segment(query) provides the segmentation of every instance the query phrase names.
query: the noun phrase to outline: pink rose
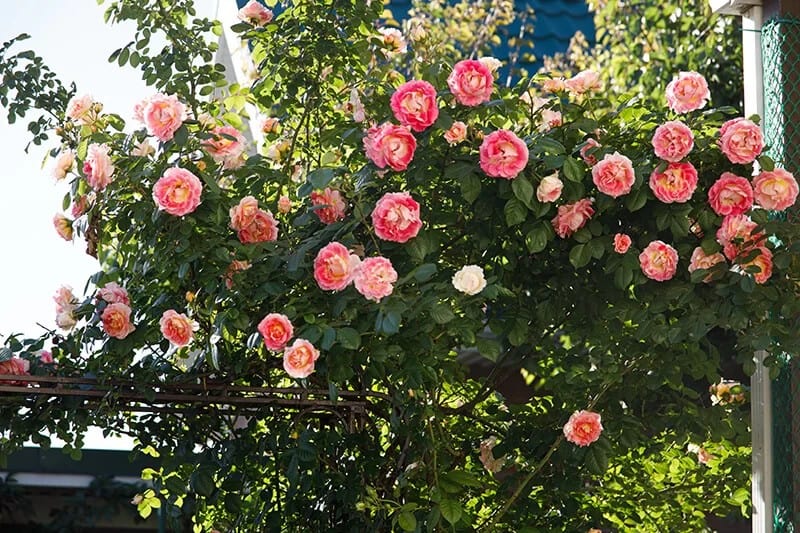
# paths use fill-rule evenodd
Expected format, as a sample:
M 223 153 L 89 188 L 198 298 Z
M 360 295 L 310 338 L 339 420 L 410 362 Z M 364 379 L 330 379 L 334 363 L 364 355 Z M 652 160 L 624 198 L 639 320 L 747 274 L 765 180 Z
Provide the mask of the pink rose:
M 748 251 L 757 245 L 764 237 L 764 233 L 752 234 L 757 226 L 747 215 L 741 214 L 736 215 L 728 215 L 724 217 L 721 226 L 716 233 L 716 241 L 723 246 L 723 253 L 728 260 L 733 260 L 742 253 Z
M 332 242 L 321 248 L 314 261 L 314 277 L 321 289 L 335 291 L 344 290 L 353 280 L 354 274 L 360 262 L 359 258 L 340 243 Z
M 747 164 L 755 160 L 760 154 L 764 147 L 764 141 L 762 133 L 758 125 L 749 120 L 740 117 L 726 122 L 721 126 L 719 144 L 721 150 L 732 163 Z
M 54 227 L 59 236 L 66 241 L 72 241 L 73 237 L 73 231 L 72 222 L 69 218 L 62 214 L 58 213 L 52 219 Z
M 293 326 L 287 316 L 277 313 L 270 313 L 264 317 L 258 325 L 257 329 L 262 336 L 265 345 L 269 350 L 276 351 L 282 350 L 293 336 Z
M 323 192 L 313 191 L 310 195 L 312 206 L 322 206 L 314 211 L 323 224 L 332 224 L 345 218 L 346 210 L 346 205 L 341 195 L 340 191 L 329 188 L 325 188 Z
M 697 186 L 698 180 L 698 175 L 696 170 L 692 164 L 687 162 L 681 163 L 669 163 L 663 172 L 658 173 L 655 169 L 650 177 L 649 185 L 657 199 L 665 203 L 685 203 L 691 198 Z
M 291 211 L 292 203 L 288 196 L 282 195 L 279 199 L 277 204 L 279 212 L 283 214 L 287 214 Z
M 14 356 L 7 360 L 0 362 L 0 374 L 20 376 L 29 375 L 30 361 Z M 25 385 L 26 381 L 7 380 L 0 380 L 0 385 Z
M 639 255 L 640 266 L 643 272 L 647 277 L 656 281 L 665 281 L 671 279 L 677 273 L 678 254 L 676 250 L 671 246 L 659 240 L 654 240 Z
M 603 430 L 601 422 L 601 415 L 592 411 L 581 410 L 573 413 L 563 428 L 564 435 L 568 441 L 579 446 L 587 446 L 598 440 Z
M 596 164 L 598 160 L 596 155 L 599 151 L 597 149 L 603 146 L 597 141 L 593 138 L 588 138 L 580 149 L 579 153 L 581 157 L 587 165 L 592 166 Z
M 760 252 L 755 257 L 746 263 L 739 264 L 736 270 L 740 269 L 743 272 L 753 276 L 756 283 L 763 284 L 771 277 L 773 269 L 773 254 L 766 246 L 758 246 L 757 249 Z M 753 273 L 747 272 L 751 267 L 757 267 L 759 270 Z
M 565 91 L 567 87 L 565 79 L 563 78 L 557 78 L 547 79 L 542 82 L 542 89 L 547 92 L 553 93 L 557 93 Z
M 73 309 L 77 303 L 77 299 L 74 295 L 70 286 L 61 286 L 57 291 L 53 298 L 56 304 L 56 311 L 59 312 L 69 309 L 69 310 Z
M 228 289 L 232 289 L 233 285 L 234 278 L 233 277 L 236 272 L 242 271 L 250 269 L 252 265 L 249 261 L 245 261 L 233 260 L 228 267 L 225 273 L 224 278 L 225 284 Z
M 775 169 L 772 171 L 766 171 L 762 172 L 753 180 L 753 184 L 755 200 L 762 208 L 777 211 L 783 211 L 794 204 L 798 195 L 798 184 L 792 174 L 782 169 Z
M 439 112 L 436 100 L 436 90 L 428 81 L 412 80 L 401 85 L 391 96 L 390 105 L 395 117 L 402 125 L 410 127 L 413 131 L 421 132 L 433 124 L 438 117 Z
M 131 323 L 130 319 L 131 311 L 130 307 L 122 303 L 113 303 L 106 306 L 101 315 L 101 319 L 103 324 L 103 328 L 108 335 L 119 339 L 123 339 L 136 329 Z
M 255 218 L 258 211 L 258 202 L 256 198 L 252 196 L 246 196 L 240 200 L 240 202 L 229 210 L 230 220 L 230 226 L 234 231 L 239 231 L 245 228 L 251 224 Z
M 364 259 L 356 269 L 353 275 L 353 280 L 356 290 L 366 298 L 373 301 L 378 302 L 384 297 L 390 295 L 393 291 L 393 284 L 397 281 L 398 276 L 389 259 L 379 256 Z
M 163 176 L 153 185 L 153 198 L 159 209 L 163 210 L 172 215 L 181 216 L 191 213 L 199 206 L 202 187 L 200 179 L 188 170 L 176 167 L 172 167 L 166 170 Z
M 115 282 L 110 282 L 97 290 L 96 295 L 97 298 L 108 303 L 122 303 L 126 305 L 130 305 L 130 302 L 128 292 L 122 287 Z
M 529 152 L 525 142 L 511 131 L 502 129 L 491 133 L 484 138 L 479 150 L 481 168 L 488 176 L 498 178 L 513 179 L 525 168 L 528 162 Z
M 593 71 L 586 70 L 577 74 L 571 78 L 565 81 L 565 85 L 573 94 L 583 94 L 589 92 L 599 91 L 602 87 L 599 74 Z
M 462 60 L 455 65 L 447 80 L 448 87 L 459 103 L 466 106 L 475 106 L 490 100 L 493 87 L 494 79 L 491 70 L 478 60 Z
M 363 143 L 367 156 L 377 167 L 382 169 L 388 166 L 396 171 L 405 170 L 412 159 L 416 148 L 416 139 L 407 127 L 387 123 L 371 127 L 364 138 Z
M 237 129 L 232 126 L 217 126 L 210 132 L 214 137 L 204 140 L 201 144 L 214 161 L 222 164 L 224 169 L 234 169 L 238 168 L 243 164 L 242 157 L 245 147 L 245 138 Z
M 93 99 L 90 95 L 74 95 L 69 101 L 66 108 L 66 117 L 83 124 L 90 124 L 96 118 L 94 110 L 95 103 Z
M 541 132 L 545 132 L 562 125 L 563 121 L 562 113 L 546 108 L 541 110 L 541 119 L 542 121 L 538 129 Z
M 704 77 L 698 73 L 693 72 L 680 72 L 678 76 L 669 83 L 666 89 L 666 97 L 669 108 L 677 113 L 687 113 L 704 107 L 710 98 L 710 92 L 706 81 Z
M 460 121 L 455 121 L 451 126 L 444 134 L 444 138 L 450 145 L 454 145 L 460 143 L 466 139 L 467 127 L 465 123 Z
M 631 246 L 632 242 L 631 238 L 629 235 L 622 233 L 617 233 L 614 237 L 614 248 L 615 252 L 621 254 L 625 254 Z
M 719 263 L 725 262 L 725 257 L 720 253 L 706 254 L 701 247 L 699 246 L 694 249 L 690 259 L 688 270 L 691 273 L 699 269 L 707 270 Z M 704 284 L 712 281 L 712 275 L 710 274 L 703 279 Z
M 742 214 L 750 210 L 753 204 L 754 195 L 752 186 L 747 179 L 733 174 L 729 172 L 725 172 L 721 176 L 710 188 L 708 192 L 709 203 L 714 212 L 721 216 Z
M 43 364 L 52 364 L 54 363 L 54 359 L 51 352 L 46 350 L 42 350 L 39 355 L 40 362 Z
M 308 341 L 299 337 L 293 344 L 285 349 L 283 359 L 284 369 L 291 377 L 300 379 L 305 378 L 312 374 L 315 369 L 315 361 L 319 358 L 320 352 Z
M 613 154 L 606 154 L 603 160 L 597 163 L 592 169 L 593 182 L 601 192 L 615 198 L 629 193 L 635 180 L 635 175 L 631 160 L 625 156 L 616 152 Z
M 585 198 L 573 203 L 559 206 L 557 214 L 552 220 L 552 224 L 557 234 L 562 238 L 566 238 L 584 226 L 594 213 L 591 199 Z
M 241 21 L 248 23 L 254 26 L 264 26 L 273 20 L 273 12 L 269 9 L 265 7 L 255 0 L 250 0 L 245 6 L 238 11 L 237 16 Z
M 90 194 L 78 196 L 75 200 L 71 208 L 71 213 L 74 218 L 77 218 L 85 214 L 93 200 L 94 195 L 90 193 Z
M 251 222 L 236 233 L 241 243 L 248 243 L 271 242 L 277 240 L 278 236 L 278 223 L 274 218 L 271 212 L 260 209 L 258 209 L 255 214 Z
M 420 218 L 420 205 L 407 192 L 385 193 L 378 201 L 371 215 L 375 233 L 381 239 L 395 242 L 404 243 L 417 235 L 422 225 Z
M 181 126 L 186 116 L 186 106 L 174 95 L 167 95 L 159 93 L 148 99 L 142 111 L 142 122 L 144 123 L 149 134 L 154 136 L 164 142 L 171 140 L 176 132 Z
M 659 126 L 654 133 L 652 140 L 652 144 L 656 156 L 668 162 L 678 162 L 687 156 L 692 151 L 694 138 L 692 131 L 684 124 L 679 121 L 669 121 Z
M 262 133 L 267 134 L 278 132 L 277 131 L 280 124 L 280 119 L 273 117 L 264 117 L 260 122 L 260 129 Z
M 536 191 L 536 195 L 538 200 L 543 203 L 550 202 L 554 202 L 560 198 L 563 188 L 563 182 L 559 179 L 557 171 L 551 175 L 544 177 L 539 184 Z
M 67 174 L 72 170 L 75 160 L 75 153 L 71 150 L 62 151 L 56 158 L 52 170 L 52 176 L 57 180 L 61 180 L 65 178 Z
M 198 324 L 189 318 L 184 314 L 180 314 L 171 309 L 163 313 L 159 323 L 162 335 L 173 344 L 178 347 L 187 346 L 192 340 L 194 332 L 198 327 Z
M 383 27 L 378 29 L 378 31 L 381 35 L 384 46 L 388 49 L 389 54 L 403 53 L 407 53 L 407 44 L 401 32 L 396 28 Z
M 108 154 L 110 149 L 106 144 L 101 144 L 93 143 L 88 146 L 86 158 L 84 162 L 83 171 L 86 177 L 88 184 L 94 189 L 99 191 L 105 188 L 112 180 L 115 168 Z

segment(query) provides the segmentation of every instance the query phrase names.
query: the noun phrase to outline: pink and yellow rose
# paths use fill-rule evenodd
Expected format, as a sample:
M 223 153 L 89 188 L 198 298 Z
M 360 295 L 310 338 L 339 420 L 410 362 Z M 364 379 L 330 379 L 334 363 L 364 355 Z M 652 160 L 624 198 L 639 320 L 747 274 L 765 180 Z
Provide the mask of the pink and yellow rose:
M 258 208 L 252 220 L 248 225 L 237 231 L 237 235 L 241 243 L 249 244 L 263 242 L 271 242 L 277 240 L 278 236 L 278 221 L 276 221 L 271 212 Z
M 598 440 L 603 430 L 600 414 L 585 410 L 581 410 L 573 413 L 562 429 L 567 441 L 582 447 L 587 446 Z
M 590 137 L 586 139 L 586 140 L 579 150 L 579 154 L 586 164 L 593 167 L 598 161 L 597 157 L 598 149 L 603 146 L 595 139 Z
M 454 145 L 459 143 L 465 140 L 467 132 L 467 127 L 465 123 L 460 121 L 455 121 L 451 126 L 444 134 L 445 139 L 450 145 Z
M 258 200 L 252 196 L 246 196 L 240 200 L 238 204 L 229 210 L 230 220 L 231 218 L 230 225 L 231 229 L 238 231 L 242 230 L 251 224 L 254 220 L 259 209 L 258 204 Z
M 159 208 L 174 216 L 181 216 L 191 213 L 199 206 L 202 189 L 202 183 L 198 177 L 188 170 L 177 167 L 173 167 L 166 170 L 163 176 L 153 185 L 153 197 L 156 204 Z
M 623 155 L 616 152 L 612 154 L 606 154 L 602 161 L 598 162 L 592 169 L 592 174 L 593 182 L 597 187 L 600 192 L 615 198 L 629 193 L 635 180 L 634 170 L 630 159 Z
M 135 330 L 130 318 L 131 313 L 131 309 L 128 305 L 121 303 L 113 303 L 106 306 L 101 315 L 104 331 L 110 336 L 119 339 L 123 339 Z
M 792 174 L 782 169 L 775 169 L 772 171 L 764 171 L 754 178 L 753 182 L 754 196 L 755 200 L 761 208 L 777 211 L 782 211 L 794 205 L 798 195 L 798 183 Z
M 536 194 L 538 200 L 543 203 L 550 202 L 554 202 L 560 198 L 563 190 L 563 182 L 559 179 L 557 170 L 556 172 L 543 178 L 537 187 Z
M 265 346 L 272 351 L 279 351 L 285 348 L 294 333 L 293 325 L 286 315 L 278 313 L 270 313 L 263 318 L 258 325 L 257 329 L 262 336 Z
M 725 258 L 722 253 L 717 252 L 712 254 L 708 254 L 699 246 L 694 249 L 690 258 L 690 263 L 688 269 L 690 273 L 700 269 L 707 270 L 713 267 L 714 265 L 725 262 Z M 712 279 L 712 273 L 704 277 L 703 282 L 708 284 Z
M 394 242 L 404 243 L 417 235 L 422 225 L 420 217 L 420 205 L 408 192 L 385 193 L 378 201 L 371 215 L 375 234 L 381 239 Z
M 479 60 L 462 60 L 455 64 L 451 73 L 447 79 L 448 86 L 458 103 L 467 106 L 476 106 L 490 100 L 493 89 L 494 78 L 490 69 Z
M 238 11 L 237 15 L 238 19 L 254 26 L 263 26 L 272 21 L 274 15 L 272 11 L 261 4 L 256 0 L 250 0 L 247 4 Z
M 60 237 L 66 241 L 72 241 L 74 236 L 72 222 L 68 217 L 60 213 L 54 215 L 52 220 L 54 228 Z
M 88 184 L 94 189 L 98 191 L 103 189 L 111 183 L 115 169 L 111 161 L 109 154 L 110 148 L 105 144 L 92 143 L 88 146 L 87 155 L 84 161 L 83 170 Z
M 589 92 L 595 92 L 601 89 L 602 85 L 599 74 L 597 72 L 585 69 L 563 83 L 571 93 L 580 95 Z
M 677 113 L 687 113 L 704 107 L 710 98 L 710 93 L 707 82 L 703 76 L 696 72 L 691 71 L 687 72 L 682 72 L 669 83 L 666 89 L 666 97 L 669 108 Z
M 317 207 L 314 212 L 322 223 L 327 224 L 332 224 L 345 218 L 346 210 L 346 204 L 340 192 L 340 191 L 327 187 L 322 191 L 313 191 L 310 196 L 312 206 Z
M 655 171 L 650 175 L 649 186 L 657 199 L 665 203 L 686 203 L 692 196 L 697 187 L 698 181 L 698 175 L 696 170 L 692 164 L 687 162 L 680 162 L 678 163 L 668 163 L 666 167 L 662 172 Z
M 694 144 L 694 139 L 692 131 L 684 124 L 679 121 L 669 121 L 659 126 L 655 131 L 651 142 L 656 156 L 668 162 L 677 162 L 685 158 L 692 151 Z
M 650 243 L 639 255 L 640 266 L 645 276 L 656 281 L 666 281 L 674 277 L 677 271 L 678 257 L 677 250 L 671 246 L 659 240 L 655 240 Z
M 513 179 L 527 166 L 529 155 L 529 151 L 524 141 L 511 131 L 501 129 L 491 133 L 484 138 L 479 150 L 481 168 L 488 176 L 498 178 Z
M 343 245 L 337 242 L 332 242 L 321 248 L 314 261 L 314 277 L 321 289 L 335 291 L 344 290 L 353 280 L 354 274 L 361 262 L 357 255 L 353 254 Z
M 315 363 L 321 353 L 308 341 L 299 337 L 293 344 L 284 350 L 283 362 L 284 368 L 288 375 L 294 378 L 301 379 L 306 378 L 314 372 L 315 368 Z
M 628 250 L 632 244 L 632 240 L 630 236 L 626 234 L 622 233 L 616 233 L 613 241 L 614 247 L 614 251 L 619 254 L 625 254 Z
M 68 173 L 72 170 L 75 160 L 75 153 L 71 150 L 66 150 L 59 153 L 54 162 L 52 169 L 52 176 L 57 180 L 61 180 L 65 178 Z
M 201 143 L 206 152 L 210 155 L 215 162 L 222 164 L 223 168 L 228 169 L 235 169 L 240 167 L 243 163 L 242 155 L 244 153 L 246 140 L 242 134 L 233 126 L 217 126 L 210 132 L 214 137 L 205 140 Z
M 753 205 L 754 195 L 753 189 L 749 181 L 745 178 L 733 174 L 729 172 L 725 172 L 709 189 L 708 194 L 709 203 L 714 212 L 721 216 L 742 214 L 750 210 Z
M 178 347 L 184 347 L 191 343 L 195 331 L 198 329 L 199 325 L 187 316 L 172 309 L 164 312 L 159 322 L 161 334 L 174 345 Z
M 147 99 L 141 111 L 141 118 L 149 134 L 154 136 L 163 142 L 173 139 L 175 133 L 181 126 L 186 117 L 186 106 L 178 100 L 177 96 L 159 93 Z
M 407 127 L 396 125 L 389 123 L 385 123 L 379 126 L 371 127 L 364 138 L 363 143 L 367 157 L 379 168 L 383 169 L 388 166 L 396 171 L 401 171 L 406 169 L 413 158 L 416 147 L 416 139 Z
M 753 233 L 757 226 L 747 215 L 741 214 L 725 216 L 720 227 L 716 233 L 717 242 L 723 246 L 723 252 L 726 258 L 732 261 L 739 255 L 759 245 L 764 237 L 763 233 Z
M 391 96 L 390 105 L 396 119 L 403 125 L 417 132 L 422 132 L 433 124 L 438 117 L 439 111 L 436 99 L 436 90 L 429 82 L 421 80 L 412 80 L 401 85 Z
M 393 291 L 394 284 L 397 280 L 398 276 L 389 259 L 384 257 L 379 256 L 364 259 L 356 269 L 353 276 L 353 280 L 356 290 L 366 298 L 373 301 L 378 302 L 384 297 L 390 295 Z
M 126 289 L 122 287 L 115 282 L 110 282 L 105 284 L 102 288 L 98 288 L 96 295 L 97 298 L 108 303 L 122 303 L 129 306 L 130 302 L 129 295 Z
M 571 204 L 566 204 L 558 207 L 557 215 L 551 221 L 556 233 L 562 238 L 566 238 L 583 227 L 588 221 L 594 213 L 591 199 L 585 198 Z
M 764 141 L 762 132 L 758 125 L 747 119 L 739 117 L 726 122 L 721 126 L 720 131 L 719 146 L 724 155 L 733 163 L 744 164 L 748 164 L 754 161 L 761 153 L 764 147 Z

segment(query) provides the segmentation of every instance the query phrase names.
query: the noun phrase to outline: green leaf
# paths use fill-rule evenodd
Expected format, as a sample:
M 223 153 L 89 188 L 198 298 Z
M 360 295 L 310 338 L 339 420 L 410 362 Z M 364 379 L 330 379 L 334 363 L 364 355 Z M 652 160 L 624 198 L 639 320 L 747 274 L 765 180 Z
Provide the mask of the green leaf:
M 640 187 L 629 194 L 625 197 L 624 203 L 627 209 L 632 212 L 636 211 L 642 208 L 645 204 L 647 200 L 647 195 L 646 191 L 644 187 Z
M 466 487 L 480 487 L 484 484 L 473 474 L 463 470 L 452 470 L 441 477 L 447 478 L 450 481 Z
M 355 350 L 360 347 L 361 341 L 360 333 L 356 330 L 352 328 L 347 327 L 337 329 L 337 337 L 340 344 L 345 348 L 351 350 Z
M 190 481 L 191 486 L 194 491 L 199 494 L 207 497 L 211 495 L 214 490 L 215 486 L 212 475 L 210 470 L 202 467 L 192 474 Z
M 309 172 L 307 179 L 312 185 L 314 189 L 324 189 L 332 180 L 334 176 L 334 169 L 330 168 L 319 168 Z
M 462 197 L 469 203 L 473 203 L 477 199 L 480 194 L 482 185 L 479 176 L 473 173 L 468 173 L 460 179 L 460 185 Z
M 427 281 L 437 272 L 437 268 L 435 264 L 431 263 L 426 263 L 421 265 L 415 269 L 413 275 L 417 282 L 423 282 Z
M 584 170 L 575 158 L 569 156 L 564 159 L 563 171 L 566 178 L 571 181 L 577 182 L 581 182 L 583 179 Z
M 534 193 L 534 188 L 526 176 L 518 176 L 516 179 L 512 180 L 512 190 L 516 198 L 522 202 L 526 207 L 531 208 L 531 203 Z
M 761 168 L 761 170 L 770 172 L 774 170 L 775 164 L 773 160 L 769 156 L 765 155 L 762 155 L 757 158 L 758 163 Z
M 189 135 L 188 129 L 185 124 L 182 124 L 175 132 L 173 137 L 174 141 L 177 146 L 184 146 L 188 143 Z
M 527 209 L 524 204 L 515 198 L 511 198 L 506 204 L 504 210 L 507 226 L 512 227 L 525 221 L 527 214 Z
M 451 321 L 456 317 L 450 308 L 446 303 L 438 303 L 431 308 L 430 313 L 431 317 L 436 323 L 440 324 L 444 324 Z
M 592 250 L 588 244 L 579 244 L 572 248 L 569 254 L 569 262 L 576 268 L 580 268 L 588 264 L 592 257 Z
M 566 149 L 563 144 L 556 140 L 549 137 L 540 137 L 535 143 L 532 147 L 538 151 L 542 151 L 553 154 L 562 154 L 566 152 Z
M 502 352 L 502 346 L 498 340 L 482 337 L 478 337 L 476 341 L 476 346 L 480 354 L 491 361 L 496 362 Z
M 13 354 L 12 350 L 7 347 L 4 347 L 0 348 L 0 362 L 8 361 L 12 358 Z
M 457 501 L 444 499 L 439 504 L 439 508 L 443 517 L 451 524 L 457 523 L 460 519 L 462 515 L 462 509 L 460 505 Z
M 536 253 L 540 252 L 546 248 L 552 233 L 552 231 L 547 223 L 541 220 L 536 226 L 527 233 L 526 238 L 526 245 L 530 253 Z
M 599 475 L 604 474 L 608 467 L 608 457 L 602 447 L 595 445 L 591 445 L 587 451 L 585 459 L 585 463 L 590 472 Z
M 400 527 L 405 531 L 415 531 L 417 526 L 417 521 L 414 515 L 410 512 L 404 511 L 399 514 L 397 518 L 397 522 Z

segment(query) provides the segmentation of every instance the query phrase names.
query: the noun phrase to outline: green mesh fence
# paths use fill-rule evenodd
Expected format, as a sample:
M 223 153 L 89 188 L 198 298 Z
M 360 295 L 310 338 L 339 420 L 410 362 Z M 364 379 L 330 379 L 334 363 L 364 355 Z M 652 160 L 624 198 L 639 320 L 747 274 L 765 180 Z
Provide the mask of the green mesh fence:
M 762 29 L 762 43 L 764 82 L 764 131 L 770 155 L 778 164 L 796 175 L 800 174 L 800 88 L 800 18 L 777 18 L 767 22 Z M 781 360 L 780 374 L 772 384 L 772 426 L 773 448 L 773 525 L 775 533 L 794 533 L 794 524 L 800 524 L 800 400 L 800 374 L 797 364 L 785 355 Z M 800 220 L 796 210 L 787 216 Z

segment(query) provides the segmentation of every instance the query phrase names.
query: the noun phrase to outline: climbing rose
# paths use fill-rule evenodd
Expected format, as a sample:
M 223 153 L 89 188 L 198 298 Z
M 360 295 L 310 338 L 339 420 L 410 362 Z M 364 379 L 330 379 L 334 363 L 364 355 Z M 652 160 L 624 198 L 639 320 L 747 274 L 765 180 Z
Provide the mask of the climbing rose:
M 171 309 L 163 313 L 159 323 L 162 335 L 173 344 L 179 347 L 187 346 L 192 340 L 194 332 L 198 327 L 198 324 L 189 318 L 184 314 L 180 314 Z
M 563 117 L 561 112 L 545 108 L 541 110 L 541 123 L 538 129 L 541 132 L 545 132 L 562 125 L 563 123 Z
M 564 82 L 569 91 L 575 94 L 583 94 L 589 92 L 599 91 L 602 87 L 599 75 L 597 72 L 586 70 L 580 72 Z
M 123 339 L 136 329 L 131 323 L 130 319 L 131 309 L 126 305 L 122 303 L 113 303 L 106 306 L 102 313 L 101 318 L 103 324 L 103 328 L 108 335 L 119 339 Z
M 554 202 L 560 198 L 563 188 L 563 183 L 558 176 L 558 171 L 557 171 L 551 175 L 544 177 L 539 184 L 536 191 L 537 200 L 544 203 L 549 202 Z
M 378 29 L 378 31 L 381 35 L 383 43 L 388 50 L 389 54 L 403 53 L 407 52 L 407 44 L 401 32 L 396 28 L 383 27 Z
M 741 214 L 737 215 L 728 215 L 724 217 L 721 225 L 716 234 L 716 241 L 723 246 L 723 253 L 728 260 L 734 260 L 738 255 L 751 249 L 756 246 L 764 237 L 763 233 L 755 234 L 752 233 L 758 225 L 746 215 Z
M 598 440 L 603 429 L 601 422 L 601 415 L 590 411 L 582 410 L 573 413 L 563 428 L 564 435 L 568 441 L 579 446 L 586 446 Z
M 71 241 L 73 238 L 73 231 L 72 222 L 69 218 L 62 214 L 58 213 L 53 217 L 52 221 L 56 231 L 60 237 L 66 241 Z
M 502 65 L 502 61 L 494 57 L 490 56 L 485 56 L 478 59 L 478 61 L 485 65 L 489 70 L 493 74 L 498 73 L 497 72 Z
M 502 129 L 491 133 L 485 137 L 479 149 L 480 157 L 480 165 L 483 171 L 490 177 L 512 179 L 516 177 L 525 167 L 528 163 L 529 151 L 524 141 L 511 131 Z
M 224 281 L 227 288 L 230 289 L 233 287 L 234 279 L 233 275 L 237 272 L 247 270 L 251 268 L 252 264 L 248 261 L 233 260 L 229 265 L 224 275 Z
M 264 343 L 268 350 L 277 351 L 282 350 L 293 336 L 293 325 L 286 315 L 278 313 L 270 313 L 261 320 L 257 327 L 258 331 L 262 335 Z
M 556 233 L 562 238 L 566 238 L 584 226 L 594 213 L 591 199 L 585 198 L 574 203 L 563 205 L 558 207 L 557 215 L 551 221 Z
M 77 299 L 74 295 L 70 286 L 60 286 L 53 298 L 56 304 L 56 309 L 58 313 L 66 309 L 73 309 L 77 303 Z
M 447 80 L 448 87 L 459 103 L 466 106 L 475 106 L 490 100 L 493 88 L 494 78 L 490 69 L 484 64 L 477 60 L 462 60 L 455 65 Z
M 360 263 L 360 259 L 355 254 L 351 254 L 345 246 L 337 242 L 331 242 L 319 251 L 314 261 L 314 277 L 321 289 L 335 291 L 342 290 L 348 286 L 353 280 L 354 273 Z
M 656 281 L 665 281 L 671 279 L 675 274 L 677 270 L 678 256 L 677 251 L 671 246 L 659 240 L 654 240 L 639 255 L 640 266 L 643 272 L 647 277 Z
M 621 254 L 625 254 L 631 246 L 632 242 L 631 238 L 629 235 L 622 233 L 617 233 L 614 237 L 614 248 L 615 252 Z
M 599 149 L 602 145 L 592 138 L 588 138 L 580 149 L 579 154 L 586 164 L 590 166 L 594 166 L 598 162 L 597 155 L 599 152 L 598 147 Z
M 29 375 L 30 364 L 28 360 L 15 356 L 0 363 L 0 374 L 21 376 L 24 375 Z M 26 381 L 0 380 L 0 385 L 25 385 Z
M 600 192 L 615 198 L 629 193 L 635 180 L 634 170 L 630 159 L 616 152 L 612 154 L 606 154 L 603 160 L 597 163 L 592 169 L 592 175 L 593 181 Z
M 412 159 L 416 148 L 416 140 L 407 127 L 396 125 L 389 123 L 385 123 L 379 126 L 372 126 L 363 139 L 363 143 L 367 157 L 378 167 L 382 169 L 388 166 L 396 171 L 405 170 Z
M 753 181 L 755 200 L 762 208 L 775 211 L 783 211 L 794 204 L 798 195 L 798 184 L 792 174 L 782 169 L 775 169 L 772 171 L 765 171 L 760 173 Z
M 712 254 L 708 254 L 699 246 L 693 250 L 690 260 L 688 271 L 691 273 L 699 269 L 707 270 L 719 263 L 725 262 L 725 258 L 722 253 L 717 252 Z M 712 278 L 711 273 L 703 279 L 704 284 L 710 282 Z
M 657 199 L 665 203 L 685 203 L 690 199 L 696 189 L 698 181 L 698 175 L 696 170 L 692 164 L 687 162 L 680 162 L 678 163 L 669 163 L 665 169 L 661 172 L 654 170 L 650 177 L 649 185 Z
M 417 132 L 421 132 L 433 124 L 438 117 L 439 111 L 436 99 L 436 89 L 428 82 L 420 80 L 411 80 L 402 85 L 391 95 L 390 105 L 396 119 L 403 125 L 408 127 Z
M 385 193 L 378 201 L 371 215 L 375 233 L 381 239 L 395 242 L 404 243 L 417 235 L 422 225 L 420 218 L 420 205 L 407 192 Z
M 287 214 L 291 211 L 292 203 L 288 196 L 282 195 L 278 201 L 278 211 L 283 214 Z
M 565 79 L 563 78 L 557 78 L 547 79 L 542 82 L 542 89 L 547 92 L 554 93 L 558 93 L 564 91 L 567 87 Z
M 245 6 L 238 11 L 237 16 L 241 21 L 248 23 L 254 26 L 263 26 L 273 20 L 273 12 L 269 9 L 265 7 L 255 0 L 250 0 Z
M 222 164 L 224 169 L 234 169 L 238 168 L 243 164 L 242 157 L 245 147 L 245 138 L 237 129 L 232 126 L 217 126 L 210 132 L 214 137 L 204 140 L 201 144 L 214 161 Z
M 130 305 L 130 302 L 128 292 L 122 287 L 115 282 L 110 282 L 97 290 L 96 295 L 97 298 L 108 303 L 122 303 L 126 305 Z
M 466 139 L 467 127 L 465 123 L 460 121 L 455 121 L 451 126 L 444 134 L 444 138 L 450 145 L 454 145 L 459 143 Z
M 325 224 L 331 224 L 337 221 L 344 219 L 346 211 L 346 205 L 341 195 L 340 191 L 325 187 L 323 192 L 317 191 L 313 191 L 310 197 L 313 206 L 325 206 L 314 210 L 320 221 Z
M 293 344 L 285 349 L 283 359 L 284 369 L 291 377 L 300 379 L 305 378 L 314 372 L 315 368 L 315 361 L 319 358 L 320 352 L 308 341 L 298 337 Z
M 686 113 L 703 108 L 706 104 L 710 97 L 710 92 L 705 78 L 697 72 L 689 71 L 691 72 L 681 72 L 667 85 L 666 92 L 666 97 L 669 108 L 677 113 Z
M 753 276 L 756 283 L 763 284 L 771 277 L 773 268 L 773 255 L 771 251 L 764 246 L 758 246 L 757 249 L 759 252 L 756 256 L 747 262 L 738 265 L 737 270 L 741 268 L 741 271 Z M 756 267 L 760 270 L 756 272 L 747 272 L 752 267 Z
M 762 133 L 758 125 L 749 120 L 740 117 L 726 122 L 721 126 L 719 144 L 721 150 L 724 154 L 732 163 L 747 164 L 755 160 L 760 154 L 764 147 L 764 141 Z
M 259 209 L 256 212 L 252 222 L 237 232 L 237 235 L 241 243 L 248 243 L 271 242 L 277 240 L 278 234 L 278 223 L 274 218 L 271 212 Z
M 83 124 L 89 124 L 94 120 L 95 116 L 94 109 L 95 103 L 90 95 L 83 94 L 85 95 L 74 95 L 69 101 L 66 108 L 66 117 Z
M 656 129 L 651 142 L 656 156 L 668 162 L 678 162 L 687 156 L 692 151 L 694 140 L 693 133 L 686 125 L 679 121 L 670 121 L 661 125 Z
M 52 170 L 52 176 L 57 180 L 61 180 L 65 178 L 67 174 L 73 167 L 75 160 L 75 153 L 71 150 L 62 151 L 56 158 Z
M 89 185 L 94 189 L 99 191 L 105 188 L 112 180 L 115 168 L 111 161 L 109 154 L 110 148 L 105 144 L 101 144 L 93 143 L 88 146 L 86 158 L 84 162 L 83 170 Z
M 389 259 L 380 256 L 367 258 L 356 268 L 353 279 L 356 290 L 366 298 L 378 302 L 384 297 L 390 295 L 393 290 L 393 284 L 397 281 L 398 276 Z
M 745 178 L 733 174 L 729 172 L 725 172 L 721 176 L 710 188 L 708 192 L 709 203 L 714 212 L 719 215 L 736 215 L 745 213 L 752 207 L 754 198 L 753 189 L 749 181 Z
M 479 266 L 475 265 L 466 265 L 454 274 L 451 281 L 454 287 L 459 291 L 470 296 L 480 293 L 486 286 L 486 282 L 483 269 Z
M 186 116 L 186 106 L 178 100 L 177 96 L 159 93 L 147 99 L 142 112 L 142 118 L 147 130 L 149 134 L 154 136 L 164 142 L 173 139 L 175 133 L 181 126 Z
M 240 202 L 229 210 L 230 220 L 230 226 L 232 230 L 240 231 L 250 225 L 254 220 L 259 209 L 257 199 L 252 196 L 246 196 L 240 200 Z
M 191 213 L 199 206 L 202 187 L 200 179 L 188 170 L 176 167 L 166 169 L 163 176 L 153 185 L 153 198 L 158 207 L 170 214 L 177 216 L 181 216 Z

